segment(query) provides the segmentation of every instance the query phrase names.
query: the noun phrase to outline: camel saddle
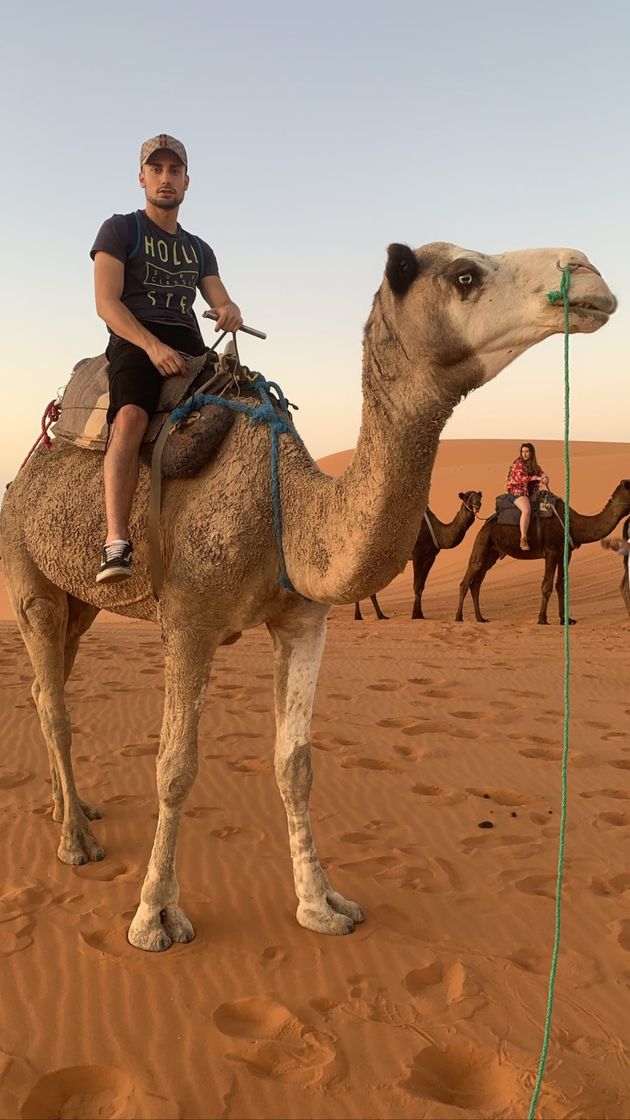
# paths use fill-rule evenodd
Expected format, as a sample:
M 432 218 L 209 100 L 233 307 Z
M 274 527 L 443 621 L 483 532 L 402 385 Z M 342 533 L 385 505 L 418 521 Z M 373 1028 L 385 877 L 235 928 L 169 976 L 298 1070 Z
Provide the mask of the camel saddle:
M 159 445 L 159 466 L 162 477 L 187 477 L 196 474 L 216 451 L 234 422 L 235 412 L 211 403 L 189 413 L 184 420 L 174 426 L 167 424 L 170 413 L 196 392 L 210 393 L 217 396 L 234 396 L 246 391 L 250 372 L 239 364 L 230 342 L 220 355 L 211 349 L 201 356 L 188 359 L 188 374 L 164 378 L 157 409 L 151 418 L 144 438 L 141 453 L 146 462 L 151 462 L 155 445 Z M 53 428 L 54 435 L 85 449 L 105 452 L 110 432 L 106 414 L 109 406 L 109 364 L 104 354 L 77 362 L 59 404 L 60 416 Z
M 495 514 L 488 520 L 496 520 L 499 524 L 512 525 L 519 525 L 520 519 L 520 511 L 514 502 L 513 496 L 506 493 L 497 496 L 495 500 Z M 550 517 L 554 514 L 556 498 L 550 491 L 540 491 L 532 497 L 532 518 L 539 518 Z

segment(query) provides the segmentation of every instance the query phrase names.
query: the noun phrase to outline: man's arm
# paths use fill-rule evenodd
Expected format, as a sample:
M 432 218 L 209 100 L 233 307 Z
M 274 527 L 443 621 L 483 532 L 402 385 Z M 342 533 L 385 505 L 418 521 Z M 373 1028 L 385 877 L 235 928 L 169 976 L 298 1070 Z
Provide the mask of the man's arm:
M 168 376 L 187 373 L 186 362 L 178 352 L 161 342 L 137 320 L 121 301 L 124 284 L 124 265 L 118 259 L 103 251 L 97 251 L 94 258 L 94 276 L 96 309 L 99 316 L 115 334 L 145 351 L 152 362 L 163 376 Z
M 199 288 L 204 299 L 212 309 L 218 313 L 218 317 L 215 330 L 233 332 L 239 329 L 244 324 L 239 308 L 230 298 L 228 293 L 221 280 L 218 276 L 210 275 L 199 280 Z

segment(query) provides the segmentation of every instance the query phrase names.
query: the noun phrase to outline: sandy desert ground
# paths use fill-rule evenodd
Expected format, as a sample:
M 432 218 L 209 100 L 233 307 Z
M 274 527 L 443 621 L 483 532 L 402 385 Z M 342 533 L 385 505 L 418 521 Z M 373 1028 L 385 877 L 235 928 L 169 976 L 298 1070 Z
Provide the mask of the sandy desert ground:
M 15 1118 L 416 1118 L 513 1118 L 526 1116 L 542 1041 L 552 943 L 560 796 L 563 634 L 552 599 L 549 628 L 536 626 L 542 563 L 502 560 L 488 576 L 482 600 L 490 625 L 453 622 L 458 588 L 476 531 L 474 527 L 458 550 L 440 555 L 424 595 L 426 622 L 411 621 L 410 568 L 379 596 L 391 620 L 354 622 L 352 606 L 334 608 L 315 707 L 312 812 L 319 853 L 337 889 L 364 905 L 367 920 L 348 938 L 325 938 L 297 926 L 284 814 L 272 769 L 273 721 L 270 640 L 261 628 L 219 651 L 201 724 L 199 774 L 186 806 L 177 860 L 182 901 L 198 932 L 194 943 L 151 956 L 129 947 L 125 932 L 137 902 L 156 823 L 155 765 L 162 703 L 162 660 L 157 628 L 102 615 L 84 640 L 68 689 L 78 788 L 105 813 L 94 827 L 106 850 L 105 862 L 70 868 L 57 861 L 46 754 L 30 696 L 31 668 L 5 599 L 1 603 L 0 788 L 0 1116 Z M 595 544 L 582 548 L 572 560 L 572 720 L 563 934 L 550 1056 L 537 1115 L 547 1118 L 630 1118 L 630 622 L 619 592 L 621 561 Z M 456 512 L 459 489 L 482 489 L 486 516 L 517 448 L 513 441 L 447 441 L 439 447 L 430 505 L 444 521 Z M 586 514 L 599 511 L 620 479 L 630 476 L 630 444 L 576 443 L 572 446 L 574 506 Z M 557 493 L 563 490 L 561 445 L 539 441 L 539 456 Z M 335 474 L 350 458 L 347 453 L 322 461 Z

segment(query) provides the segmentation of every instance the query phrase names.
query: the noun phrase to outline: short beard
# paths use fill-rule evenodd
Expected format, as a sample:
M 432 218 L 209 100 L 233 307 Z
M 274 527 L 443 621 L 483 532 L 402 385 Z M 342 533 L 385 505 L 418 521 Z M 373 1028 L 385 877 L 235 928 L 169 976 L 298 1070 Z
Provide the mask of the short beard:
M 157 208 L 168 210 L 175 209 L 181 204 L 182 200 L 175 195 L 171 198 L 152 198 L 147 195 L 147 199 L 149 203 Z

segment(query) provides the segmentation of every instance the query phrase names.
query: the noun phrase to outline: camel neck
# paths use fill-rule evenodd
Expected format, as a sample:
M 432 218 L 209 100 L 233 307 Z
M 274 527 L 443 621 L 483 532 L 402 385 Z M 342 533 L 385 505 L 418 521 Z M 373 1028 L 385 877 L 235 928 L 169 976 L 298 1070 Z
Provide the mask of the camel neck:
M 303 494 L 309 510 L 317 512 L 309 523 L 299 549 L 300 555 L 291 564 L 292 542 L 287 550 L 288 569 L 300 573 L 294 583 L 303 594 L 322 602 L 352 602 L 379 590 L 401 572 L 410 556 L 427 502 L 431 472 L 441 432 L 456 402 L 438 390 L 439 382 L 431 369 L 411 369 L 403 352 L 394 347 L 376 349 L 366 333 L 363 367 L 363 404 L 361 428 L 353 460 L 342 476 L 334 480 L 310 476 L 314 493 Z
M 592 543 L 602 539 L 614 530 L 626 512 L 626 508 L 621 502 L 610 499 L 600 513 L 593 515 L 582 515 L 570 509 L 570 531 L 573 539 L 580 544 Z

